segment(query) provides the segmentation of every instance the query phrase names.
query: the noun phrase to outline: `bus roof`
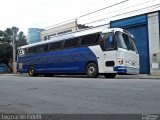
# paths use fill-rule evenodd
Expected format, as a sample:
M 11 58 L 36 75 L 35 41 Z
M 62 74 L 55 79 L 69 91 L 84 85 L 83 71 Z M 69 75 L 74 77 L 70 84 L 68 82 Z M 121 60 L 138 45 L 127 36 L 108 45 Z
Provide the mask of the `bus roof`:
M 58 35 L 53 37 L 52 36 L 50 40 L 44 41 L 39 42 L 23 46 L 19 47 L 23 49 L 24 48 L 26 48 L 34 46 L 43 44 L 47 43 L 56 42 L 54 41 L 59 41 L 71 38 L 73 38 L 81 36 L 90 34 L 94 33 L 103 32 L 101 33 L 114 32 L 119 31 L 123 32 L 123 29 L 119 28 L 109 28 L 106 26 L 99 26 L 101 27 L 96 27 L 84 29 L 74 32 L 62 34 L 63 35 Z M 129 33 L 124 32 L 127 34 Z M 131 35 L 130 33 L 129 35 Z

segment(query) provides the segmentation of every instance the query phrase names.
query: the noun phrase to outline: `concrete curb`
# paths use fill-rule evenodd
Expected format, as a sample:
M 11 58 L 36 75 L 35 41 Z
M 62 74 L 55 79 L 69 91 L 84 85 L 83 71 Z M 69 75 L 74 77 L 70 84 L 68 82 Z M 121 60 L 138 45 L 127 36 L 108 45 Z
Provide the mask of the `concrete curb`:
M 0 74 L 0 76 L 19 76 L 21 74 Z
M 140 75 L 140 79 L 160 79 L 160 76 L 147 75 Z

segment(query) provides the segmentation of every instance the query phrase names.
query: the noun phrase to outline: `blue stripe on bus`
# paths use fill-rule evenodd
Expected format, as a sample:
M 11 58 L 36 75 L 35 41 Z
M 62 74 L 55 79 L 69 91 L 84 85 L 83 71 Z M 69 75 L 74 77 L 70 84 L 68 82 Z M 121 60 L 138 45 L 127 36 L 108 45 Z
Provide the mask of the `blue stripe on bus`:
M 19 57 L 19 63 L 23 63 L 23 69 L 21 70 L 17 70 L 20 72 L 27 72 L 28 70 L 29 65 L 34 65 L 35 72 L 38 73 L 85 73 L 85 68 L 86 64 L 90 61 L 96 62 L 97 64 L 97 59 L 94 53 L 87 47 L 81 47 L 79 48 L 75 48 L 63 50 L 61 50 L 50 52 L 35 54 L 31 55 L 27 55 L 24 57 Z

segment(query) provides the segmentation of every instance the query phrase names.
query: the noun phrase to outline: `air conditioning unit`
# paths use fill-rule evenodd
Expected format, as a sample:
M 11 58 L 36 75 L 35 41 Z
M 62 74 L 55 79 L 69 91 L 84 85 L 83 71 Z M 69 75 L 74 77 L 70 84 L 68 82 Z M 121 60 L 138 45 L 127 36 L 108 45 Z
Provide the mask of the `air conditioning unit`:
M 160 63 L 160 52 L 156 52 L 158 53 L 153 53 L 152 56 L 152 62 L 155 63 Z

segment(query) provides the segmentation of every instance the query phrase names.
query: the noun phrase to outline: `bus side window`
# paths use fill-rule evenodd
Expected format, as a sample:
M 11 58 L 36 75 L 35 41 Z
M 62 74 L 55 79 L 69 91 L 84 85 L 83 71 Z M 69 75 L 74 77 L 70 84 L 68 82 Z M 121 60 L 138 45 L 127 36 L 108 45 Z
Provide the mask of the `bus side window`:
M 112 50 L 116 48 L 115 42 L 113 37 L 113 33 L 107 33 L 105 34 L 101 34 L 101 36 L 99 42 L 100 46 L 102 50 L 103 51 L 107 51 Z
M 36 46 L 32 46 L 34 47 L 29 47 L 28 50 L 29 55 L 31 53 L 35 53 L 36 51 Z
M 51 43 L 50 44 L 49 50 L 55 50 L 62 49 L 62 47 L 63 41 L 60 41 Z
M 28 54 L 28 49 L 26 48 L 24 49 L 22 50 L 24 50 L 24 54 Z
M 39 45 L 36 50 L 36 52 L 45 52 L 47 50 L 47 46 L 49 45 L 45 44 L 42 44 L 44 45 Z
M 98 41 L 99 34 L 95 33 L 97 34 L 93 34 L 87 35 L 82 37 L 81 42 L 82 47 L 84 45 L 89 45 L 97 43 Z
M 106 50 L 113 50 L 115 47 L 114 39 L 113 38 L 113 34 L 110 33 L 105 39 L 105 46 Z
M 64 44 L 64 48 L 69 48 L 78 46 L 79 40 L 79 38 L 75 38 L 71 39 L 65 40 Z
M 104 34 L 100 34 L 99 40 L 99 44 L 103 52 L 104 51 L 105 51 L 104 41 L 103 37 L 104 39 Z

